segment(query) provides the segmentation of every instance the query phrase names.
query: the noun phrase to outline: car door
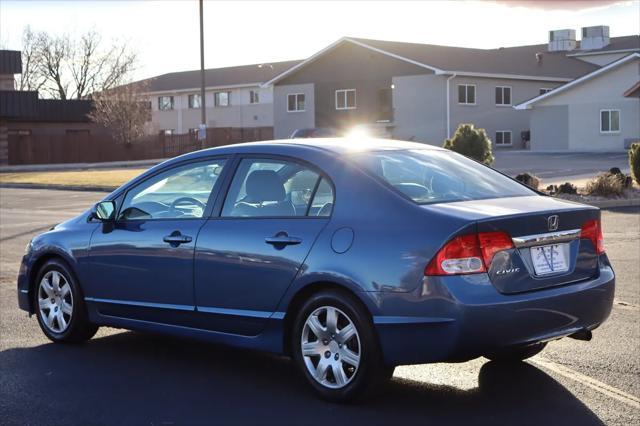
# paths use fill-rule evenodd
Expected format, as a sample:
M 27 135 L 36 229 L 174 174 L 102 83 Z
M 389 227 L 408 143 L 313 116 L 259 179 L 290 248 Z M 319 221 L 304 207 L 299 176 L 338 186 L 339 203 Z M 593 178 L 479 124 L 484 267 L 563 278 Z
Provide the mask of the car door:
M 214 158 L 176 166 L 152 176 L 128 190 L 124 196 L 114 222 L 104 223 L 92 235 L 90 250 L 90 281 L 87 295 L 90 302 L 97 303 L 101 314 L 147 320 L 157 322 L 176 323 L 185 320 L 185 312 L 194 311 L 193 265 L 194 251 L 198 234 L 210 213 L 213 200 L 218 190 L 219 182 L 226 160 L 222 158 Z
M 281 158 L 242 158 L 238 165 L 218 217 L 213 217 L 204 225 L 197 243 L 195 265 L 195 288 L 197 308 L 201 315 L 207 317 L 207 323 L 219 331 L 247 335 L 257 335 L 275 310 L 280 299 L 295 277 L 321 230 L 327 224 L 333 208 L 333 187 L 328 178 L 312 166 Z

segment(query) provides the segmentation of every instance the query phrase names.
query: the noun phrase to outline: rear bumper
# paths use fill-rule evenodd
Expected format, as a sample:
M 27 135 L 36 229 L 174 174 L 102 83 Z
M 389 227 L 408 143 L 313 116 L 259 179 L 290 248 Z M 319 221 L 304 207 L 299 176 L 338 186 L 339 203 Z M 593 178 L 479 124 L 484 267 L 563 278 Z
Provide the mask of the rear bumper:
M 486 274 L 467 276 L 426 278 L 418 292 L 407 295 L 376 293 L 374 302 L 380 309 L 381 315 L 374 315 L 374 322 L 384 352 L 385 362 L 390 365 L 467 360 L 504 347 L 528 344 L 557 339 L 584 329 L 592 330 L 606 320 L 612 309 L 615 287 L 615 275 L 608 262 L 601 262 L 599 276 L 593 279 L 559 287 L 525 293 L 508 295 L 501 294 L 491 284 Z

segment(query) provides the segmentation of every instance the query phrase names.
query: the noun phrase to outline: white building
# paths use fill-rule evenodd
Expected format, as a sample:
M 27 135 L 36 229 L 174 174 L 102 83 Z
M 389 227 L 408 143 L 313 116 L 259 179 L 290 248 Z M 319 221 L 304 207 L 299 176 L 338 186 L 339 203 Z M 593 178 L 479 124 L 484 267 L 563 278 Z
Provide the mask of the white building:
M 640 53 L 633 53 L 551 91 L 515 106 L 515 110 L 531 110 L 530 126 L 531 132 L 531 150 L 538 151 L 619 151 L 626 148 L 633 142 L 640 141 Z

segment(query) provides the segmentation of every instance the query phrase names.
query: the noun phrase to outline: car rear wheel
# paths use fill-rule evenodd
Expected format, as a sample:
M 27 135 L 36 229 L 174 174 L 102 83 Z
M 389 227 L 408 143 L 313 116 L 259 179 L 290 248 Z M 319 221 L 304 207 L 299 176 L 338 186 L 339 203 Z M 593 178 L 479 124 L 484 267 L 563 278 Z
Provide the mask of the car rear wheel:
M 487 358 L 495 362 L 502 362 L 506 363 L 513 362 L 518 362 L 534 356 L 541 352 L 546 347 L 547 343 L 539 343 L 527 346 L 522 346 L 510 348 L 504 348 L 506 349 L 483 355 Z
M 304 303 L 295 321 L 292 336 L 293 359 L 306 380 L 322 398 L 336 402 L 345 402 L 365 396 L 381 389 L 393 374 L 394 367 L 384 366 L 380 347 L 370 318 L 361 306 L 346 293 L 330 290 L 316 294 Z
M 66 264 L 56 259 L 52 259 L 45 263 L 39 273 L 34 287 L 33 298 L 33 304 L 35 308 L 39 325 L 46 336 L 54 342 L 67 342 L 72 343 L 81 342 L 89 339 L 97 332 L 98 327 L 89 322 L 85 304 L 76 280 Z

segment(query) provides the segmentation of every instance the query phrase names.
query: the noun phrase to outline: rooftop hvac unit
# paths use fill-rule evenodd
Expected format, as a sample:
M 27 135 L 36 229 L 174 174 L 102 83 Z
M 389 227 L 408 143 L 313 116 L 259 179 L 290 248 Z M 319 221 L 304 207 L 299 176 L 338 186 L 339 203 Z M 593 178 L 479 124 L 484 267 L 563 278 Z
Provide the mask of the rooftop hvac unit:
M 575 49 L 577 44 L 576 39 L 576 34 L 575 30 L 569 29 L 565 29 L 561 30 L 557 30 L 551 31 L 549 33 L 548 52 L 563 51 L 570 51 Z
M 589 50 L 600 49 L 605 47 L 610 44 L 609 31 L 609 26 L 593 26 L 589 27 L 582 27 L 582 38 L 580 44 L 580 50 Z

